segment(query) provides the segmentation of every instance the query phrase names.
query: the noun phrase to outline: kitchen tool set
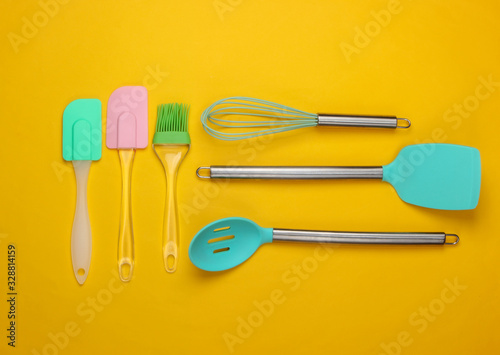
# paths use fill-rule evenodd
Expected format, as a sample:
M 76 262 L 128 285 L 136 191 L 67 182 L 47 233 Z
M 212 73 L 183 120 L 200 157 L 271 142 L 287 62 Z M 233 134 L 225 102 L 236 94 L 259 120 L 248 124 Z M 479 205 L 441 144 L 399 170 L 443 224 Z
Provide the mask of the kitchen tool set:
M 412 144 L 402 149 L 394 161 L 386 165 L 361 167 L 343 166 L 201 166 L 195 173 L 202 179 L 295 179 L 299 180 L 320 179 L 378 179 L 390 183 L 404 202 L 424 207 L 445 210 L 467 210 L 476 208 L 479 199 L 481 180 L 481 164 L 479 150 L 456 144 Z M 263 228 L 246 218 L 232 217 L 213 222 L 201 229 L 192 240 L 189 249 L 189 256 L 193 264 L 204 271 L 219 271 L 233 268 L 248 259 L 262 244 L 276 241 L 355 244 L 454 245 L 460 240 L 456 234 L 417 232 L 410 233 L 380 232 L 341 232 Z M 201 120 L 204 130 L 213 137 L 224 140 L 238 140 L 314 126 L 331 126 L 397 128 L 409 128 L 411 123 L 408 119 L 391 116 L 375 116 L 331 114 L 313 114 L 268 101 L 244 97 L 230 97 L 213 103 L 202 113 Z M 118 269 L 122 281 L 130 281 L 134 268 L 134 238 L 130 197 L 132 165 L 136 149 L 146 148 L 148 140 L 147 90 L 139 86 L 127 86 L 115 90 L 108 101 L 106 143 L 109 149 L 118 149 L 122 173 L 122 193 L 118 251 Z M 101 105 L 98 99 L 80 99 L 69 104 L 63 114 L 63 158 L 73 162 L 77 184 L 77 202 L 71 242 L 72 263 L 76 279 L 82 285 L 89 272 L 92 240 L 86 202 L 86 188 L 90 162 L 101 158 Z M 165 270 L 170 273 L 177 271 L 180 237 L 176 196 L 177 175 L 180 165 L 187 154 L 191 143 L 188 128 L 189 106 L 182 104 L 158 105 L 156 129 L 153 139 L 153 149 L 163 166 L 167 184 L 164 213 L 162 244 L 162 254 Z
M 135 263 L 134 256 L 134 236 L 132 218 L 131 187 L 132 167 L 136 149 L 145 149 L 148 144 L 148 94 L 146 88 L 141 86 L 127 86 L 116 89 L 110 96 L 107 107 L 106 144 L 109 149 L 117 149 L 121 167 L 122 184 L 120 221 L 118 235 L 118 272 L 123 283 L 132 280 Z M 77 197 L 71 242 L 71 252 L 74 274 L 79 284 L 83 284 L 87 278 L 91 260 L 92 238 L 87 203 L 87 183 L 91 160 L 100 160 L 102 142 L 101 101 L 97 99 L 81 99 L 71 102 L 66 108 L 63 115 L 63 135 L 62 146 L 64 159 L 73 162 L 77 184 Z M 177 266 L 179 237 L 178 216 L 176 202 L 176 180 L 178 168 L 189 148 L 190 142 L 187 117 L 189 112 L 188 106 L 180 104 L 159 105 L 156 132 L 153 139 L 153 147 L 164 168 L 167 179 L 167 193 L 163 233 L 163 255 L 165 268 L 169 272 L 174 272 Z

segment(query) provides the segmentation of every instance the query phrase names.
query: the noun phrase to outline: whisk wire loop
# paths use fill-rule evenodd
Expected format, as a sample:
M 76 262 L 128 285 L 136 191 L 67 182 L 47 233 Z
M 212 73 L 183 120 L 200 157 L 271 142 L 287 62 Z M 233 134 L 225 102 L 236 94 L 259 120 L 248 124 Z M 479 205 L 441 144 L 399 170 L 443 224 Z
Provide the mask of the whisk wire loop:
M 264 100 L 246 97 L 230 97 L 215 102 L 206 109 L 202 114 L 201 121 L 206 132 L 216 138 L 223 140 L 237 140 L 250 138 L 293 130 L 303 128 L 316 126 L 318 122 L 317 114 L 310 113 L 272 102 Z M 253 130 L 255 127 L 260 129 Z

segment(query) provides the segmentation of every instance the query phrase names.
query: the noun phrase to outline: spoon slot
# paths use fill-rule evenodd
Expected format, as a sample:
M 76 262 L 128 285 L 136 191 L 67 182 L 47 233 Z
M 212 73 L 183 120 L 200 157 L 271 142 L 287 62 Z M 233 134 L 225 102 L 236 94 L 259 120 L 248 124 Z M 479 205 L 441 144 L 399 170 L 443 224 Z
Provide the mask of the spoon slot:
M 214 254 L 222 252 L 228 251 L 231 249 L 228 247 L 224 247 L 226 248 L 217 249 L 213 251 Z
M 228 227 L 225 227 L 214 229 L 214 232 L 217 232 L 230 229 L 230 226 L 226 226 Z
M 208 244 L 220 242 L 222 241 L 234 239 L 236 237 L 233 235 L 230 235 L 226 236 L 215 238 L 208 240 Z

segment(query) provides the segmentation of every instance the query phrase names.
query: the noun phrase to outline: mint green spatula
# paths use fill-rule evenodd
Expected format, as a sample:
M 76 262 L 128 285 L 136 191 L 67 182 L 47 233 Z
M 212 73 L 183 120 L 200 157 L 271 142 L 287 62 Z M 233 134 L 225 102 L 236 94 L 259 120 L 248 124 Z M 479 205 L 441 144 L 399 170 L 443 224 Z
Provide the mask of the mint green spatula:
M 79 284 L 83 284 L 88 276 L 91 258 L 92 240 L 90 224 L 87 206 L 87 183 L 91 162 L 101 158 L 102 135 L 101 118 L 101 102 L 97 99 L 79 99 L 70 103 L 65 109 L 63 115 L 63 135 L 62 144 L 64 160 L 72 161 L 75 172 L 77 187 L 77 198 L 71 238 L 71 254 L 74 274 Z
M 477 205 L 480 193 L 481 177 L 481 163 L 479 150 L 471 147 L 449 144 L 432 144 L 411 145 L 403 148 L 393 162 L 384 166 L 350 167 L 327 166 L 323 167 L 261 166 L 222 166 L 200 167 L 197 171 L 197 175 L 201 178 L 277 179 L 379 179 L 390 183 L 395 189 L 401 199 L 405 202 L 423 207 L 446 210 L 463 210 L 474 209 Z M 200 172 L 208 170 L 208 174 Z

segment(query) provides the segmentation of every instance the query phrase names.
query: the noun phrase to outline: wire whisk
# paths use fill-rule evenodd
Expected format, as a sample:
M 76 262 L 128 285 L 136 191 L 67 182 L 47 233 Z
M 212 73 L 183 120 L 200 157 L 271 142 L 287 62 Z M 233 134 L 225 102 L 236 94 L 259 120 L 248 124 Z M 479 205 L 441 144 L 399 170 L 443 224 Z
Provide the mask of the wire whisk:
M 201 116 L 201 122 L 206 132 L 215 138 L 228 141 L 245 139 L 321 125 L 336 126 L 365 127 L 394 128 L 409 128 L 411 123 L 408 119 L 391 116 L 371 116 L 349 115 L 314 114 L 269 101 L 247 97 L 236 96 L 223 99 L 217 101 L 205 109 Z M 399 126 L 399 120 L 406 121 L 405 125 Z

